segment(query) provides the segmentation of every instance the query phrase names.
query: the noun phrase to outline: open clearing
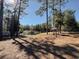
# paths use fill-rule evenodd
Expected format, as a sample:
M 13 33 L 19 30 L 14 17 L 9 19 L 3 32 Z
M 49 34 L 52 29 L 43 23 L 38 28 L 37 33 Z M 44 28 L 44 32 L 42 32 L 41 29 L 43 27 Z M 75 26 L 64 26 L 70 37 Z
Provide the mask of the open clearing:
M 0 59 L 79 59 L 79 39 L 78 35 L 77 38 L 75 34 L 75 36 L 59 36 L 59 34 L 57 38 L 53 35 L 40 34 L 38 35 L 29 36 L 17 38 L 14 40 L 13 39 L 4 41 L 0 41 Z

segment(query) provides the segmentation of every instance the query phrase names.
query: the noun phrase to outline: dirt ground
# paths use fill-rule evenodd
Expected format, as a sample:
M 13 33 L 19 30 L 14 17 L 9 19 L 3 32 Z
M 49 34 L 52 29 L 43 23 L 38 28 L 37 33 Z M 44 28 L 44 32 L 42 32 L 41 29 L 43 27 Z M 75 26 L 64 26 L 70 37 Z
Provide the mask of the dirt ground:
M 0 59 L 79 59 L 79 38 L 78 34 L 76 35 L 64 36 L 63 34 L 62 36 L 58 35 L 57 37 L 54 35 L 38 34 L 40 35 L 36 35 L 21 37 L 17 38 L 13 40 L 14 39 L 6 40 L 7 41 L 3 40 L 5 41 L 0 41 Z

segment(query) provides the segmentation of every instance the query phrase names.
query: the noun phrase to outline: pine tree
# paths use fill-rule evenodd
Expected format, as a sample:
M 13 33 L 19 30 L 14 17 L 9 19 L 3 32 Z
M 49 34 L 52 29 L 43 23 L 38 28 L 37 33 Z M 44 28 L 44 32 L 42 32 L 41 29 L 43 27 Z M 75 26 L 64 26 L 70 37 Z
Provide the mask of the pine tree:
M 3 4 L 4 0 L 0 0 L 0 38 L 2 38 L 2 27 L 3 15 Z

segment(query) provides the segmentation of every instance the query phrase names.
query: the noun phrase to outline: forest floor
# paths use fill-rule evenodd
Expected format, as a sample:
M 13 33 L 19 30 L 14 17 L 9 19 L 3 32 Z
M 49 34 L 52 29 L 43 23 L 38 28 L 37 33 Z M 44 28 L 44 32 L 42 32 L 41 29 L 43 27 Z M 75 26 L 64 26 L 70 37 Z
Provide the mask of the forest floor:
M 71 34 L 67 35 L 62 35 L 64 36 L 58 35 L 57 37 L 54 35 L 48 34 L 50 35 L 43 34 L 40 34 L 36 35 L 29 35 L 28 37 L 28 35 L 24 37 L 20 37 L 18 38 L 12 39 L 1 41 L 0 42 L 0 59 L 79 59 L 79 34 L 69 35 Z

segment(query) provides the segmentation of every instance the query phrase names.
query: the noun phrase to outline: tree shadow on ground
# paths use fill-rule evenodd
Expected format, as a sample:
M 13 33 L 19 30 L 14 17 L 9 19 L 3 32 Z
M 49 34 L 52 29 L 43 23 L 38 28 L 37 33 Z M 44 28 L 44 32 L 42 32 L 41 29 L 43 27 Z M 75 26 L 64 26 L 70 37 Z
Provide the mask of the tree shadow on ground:
M 21 50 L 25 50 L 23 51 L 26 52 L 26 55 L 31 56 L 33 56 L 34 59 L 40 59 L 40 57 L 39 53 L 43 54 L 44 55 L 48 55 L 49 53 L 56 57 L 56 58 L 63 59 L 67 59 L 62 55 L 67 55 L 71 56 L 76 59 L 78 59 L 79 55 L 78 57 L 79 53 L 79 51 L 75 48 L 69 45 L 61 46 L 63 47 L 57 46 L 56 46 L 50 42 L 46 41 L 44 41 L 38 42 L 34 40 L 35 41 L 30 42 L 26 40 L 19 38 L 20 40 L 24 41 L 24 44 L 19 41 L 14 39 L 15 43 L 16 41 L 19 47 L 20 52 Z M 49 58 L 48 57 L 48 59 L 49 59 Z M 53 59 L 53 58 L 52 57 L 52 59 Z
M 0 41 L 6 41 L 12 39 L 13 39 L 14 35 L 13 37 L 9 36 L 2 36 L 0 39 Z M 19 35 L 19 37 L 23 38 L 27 38 L 27 36 L 21 35 Z M 14 36 L 16 37 L 14 38 L 18 38 L 18 36 Z
M 2 55 L 1 57 L 0 55 L 0 59 L 6 59 L 4 58 L 8 55 Z
M 62 33 L 61 36 L 71 37 L 75 38 L 79 38 L 79 33 L 67 33 L 69 34 Z
M 9 37 L 5 38 L 0 38 L 0 41 L 6 41 L 12 39 Z
M 28 36 L 20 35 L 19 36 L 19 37 L 24 38 L 26 38 Z

